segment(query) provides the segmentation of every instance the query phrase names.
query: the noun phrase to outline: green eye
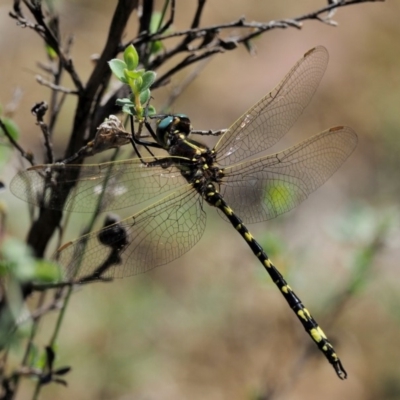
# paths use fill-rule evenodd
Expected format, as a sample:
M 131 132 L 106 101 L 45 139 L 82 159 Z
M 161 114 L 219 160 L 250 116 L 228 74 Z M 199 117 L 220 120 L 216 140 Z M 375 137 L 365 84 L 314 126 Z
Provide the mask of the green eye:
M 168 117 L 164 117 L 158 124 L 158 130 L 164 130 L 168 128 L 171 124 L 173 122 L 174 118 L 173 116 L 166 116 Z

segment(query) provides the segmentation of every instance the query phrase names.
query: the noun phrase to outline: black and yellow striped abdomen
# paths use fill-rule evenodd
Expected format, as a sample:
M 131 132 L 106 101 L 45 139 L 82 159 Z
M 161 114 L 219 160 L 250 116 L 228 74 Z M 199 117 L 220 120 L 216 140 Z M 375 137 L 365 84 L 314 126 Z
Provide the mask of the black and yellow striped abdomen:
M 234 227 L 246 241 L 248 245 L 264 267 L 301 323 L 306 331 L 310 336 L 334 368 L 340 379 L 347 379 L 347 374 L 332 345 L 321 328 L 301 301 L 284 279 L 282 275 L 273 264 L 266 253 L 258 242 L 254 238 L 245 226 L 242 221 L 234 212 L 225 201 L 212 184 L 207 187 L 205 198 L 208 203 L 222 211 Z

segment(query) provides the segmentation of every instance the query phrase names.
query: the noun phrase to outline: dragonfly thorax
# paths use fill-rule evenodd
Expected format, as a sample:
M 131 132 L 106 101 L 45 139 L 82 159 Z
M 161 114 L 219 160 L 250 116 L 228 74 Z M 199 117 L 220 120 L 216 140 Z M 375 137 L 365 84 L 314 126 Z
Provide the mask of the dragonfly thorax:
M 186 115 L 182 114 L 175 114 L 164 116 L 158 120 L 157 124 L 156 137 L 158 142 L 161 146 L 167 150 L 180 138 L 185 140 L 189 135 L 192 129 L 190 119 Z
M 224 171 L 215 165 L 215 152 L 204 146 L 202 147 L 196 147 L 195 142 L 188 139 L 181 143 L 177 150 L 182 150 L 182 148 L 186 146 L 190 149 L 194 148 L 197 152 L 194 157 L 181 163 L 176 164 L 184 178 L 190 183 L 192 183 L 195 189 L 203 196 L 207 191 L 207 187 L 214 184 L 219 185 L 224 175 Z M 178 156 L 182 156 L 181 151 Z
M 192 128 L 189 118 L 183 114 L 165 116 L 158 122 L 156 135 L 159 142 L 168 152 L 170 156 L 177 157 L 172 160 L 180 170 L 182 174 L 188 182 L 193 183 L 197 181 L 202 182 L 201 187 L 205 182 L 216 181 L 221 174 L 218 168 L 214 166 L 216 156 L 215 152 L 202 143 L 189 138 Z

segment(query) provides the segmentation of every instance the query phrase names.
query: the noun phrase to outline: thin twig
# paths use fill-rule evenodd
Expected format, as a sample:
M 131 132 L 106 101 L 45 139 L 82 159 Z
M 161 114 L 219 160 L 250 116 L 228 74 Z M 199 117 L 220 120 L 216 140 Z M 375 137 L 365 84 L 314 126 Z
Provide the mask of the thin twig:
M 46 150 L 47 156 L 47 163 L 54 163 L 54 158 L 51 141 L 51 135 L 49 131 L 48 125 L 44 121 L 44 116 L 48 110 L 48 106 L 46 102 L 41 102 L 34 105 L 34 106 L 31 110 L 32 114 L 36 117 L 37 125 L 39 125 L 43 134 L 44 138 L 44 142 Z
M 208 51 L 203 53 L 199 55 L 191 55 L 185 58 L 184 60 L 168 71 L 154 82 L 153 89 L 162 86 L 167 82 L 170 77 L 179 71 L 194 63 L 212 56 L 223 51 L 222 49 L 218 48 L 213 48 Z
M 300 23 L 307 20 L 319 19 L 323 22 L 327 22 L 324 19 L 319 17 L 322 14 L 341 7 L 349 6 L 361 3 L 374 2 L 382 2 L 386 0 L 350 0 L 342 2 L 333 3 L 314 11 L 289 19 L 285 19 L 267 22 L 268 23 L 260 22 L 246 22 L 244 18 L 243 18 L 224 24 L 213 25 L 208 27 L 197 28 L 193 28 L 182 31 L 172 33 L 165 35 L 153 34 L 145 40 L 154 41 L 163 40 L 180 36 L 194 35 L 197 38 L 204 36 L 207 31 L 215 31 L 234 28 L 242 28 L 259 29 L 257 33 L 261 33 L 267 30 L 278 28 L 286 28 L 290 27 L 301 28 L 302 26 Z M 144 40 L 140 36 L 136 41 L 131 42 L 135 44 L 140 40 Z
M 293 18 L 267 22 L 248 22 L 243 18 L 224 24 L 213 25 L 208 27 L 193 27 L 189 29 L 164 35 L 165 34 L 156 34 L 140 37 L 130 42 L 136 45 L 146 41 L 163 41 L 167 39 L 182 36 L 184 37 L 182 41 L 174 47 L 153 59 L 149 66 L 150 69 L 156 70 L 168 60 L 180 53 L 195 52 L 204 51 L 204 55 L 198 55 L 195 59 L 187 58 L 174 67 L 167 71 L 163 77 L 158 79 L 158 83 L 152 87 L 160 86 L 175 73 L 196 61 L 209 57 L 211 55 L 234 49 L 240 44 L 246 44 L 252 39 L 265 32 L 275 29 L 283 29 L 292 28 L 301 29 L 303 21 L 310 20 L 317 20 L 331 26 L 337 26 L 336 22 L 331 19 L 332 14 L 332 10 L 342 7 L 368 2 L 385 1 L 383 0 L 349 0 L 347 1 L 335 2 L 319 9 Z M 228 39 L 223 39 L 219 36 L 222 30 L 243 28 L 251 32 L 243 35 L 232 36 Z M 205 38 L 201 44 L 192 48 L 188 47 L 190 43 L 199 38 Z M 199 0 L 199 6 L 196 11 L 200 16 L 202 2 Z M 321 17 L 323 13 L 328 13 L 327 17 Z
M 72 94 L 76 95 L 80 93 L 79 92 L 75 90 L 70 89 L 60 86 L 57 85 L 44 79 L 44 78 L 39 75 L 36 76 L 36 81 L 40 84 L 44 86 L 48 87 L 54 91 L 55 91 L 68 94 Z
M 32 29 L 40 35 L 47 45 L 48 45 L 55 51 L 63 65 L 64 69 L 68 72 L 76 87 L 79 92 L 82 92 L 84 87 L 74 67 L 74 65 L 71 59 L 67 58 L 62 50 L 58 39 L 54 34 L 45 21 L 45 17 L 41 7 L 42 2 L 32 2 L 27 0 L 23 0 L 24 4 L 32 14 L 37 23 L 32 23 L 27 20 L 22 13 L 21 9 L 19 7 L 19 12 L 10 13 L 11 17 L 16 19 L 21 25 Z

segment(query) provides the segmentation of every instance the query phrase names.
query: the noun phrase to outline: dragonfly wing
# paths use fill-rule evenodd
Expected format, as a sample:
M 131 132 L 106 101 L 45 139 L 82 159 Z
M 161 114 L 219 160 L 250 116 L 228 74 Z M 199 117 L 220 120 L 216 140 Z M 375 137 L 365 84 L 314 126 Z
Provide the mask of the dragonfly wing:
M 206 216 L 201 204 L 202 199 L 191 185 L 187 185 L 156 203 L 132 216 L 102 229 L 88 234 L 63 246 L 56 252 L 55 257 L 63 268 L 63 280 L 75 279 L 79 281 L 106 278 L 120 278 L 145 272 L 158 266 L 168 263 L 181 256 L 195 245 L 201 237 L 204 231 L 206 222 Z
M 32 204 L 52 209 L 63 210 L 71 212 L 94 212 L 99 202 L 101 211 L 115 210 L 138 204 L 159 194 L 165 192 L 185 183 L 178 169 L 173 165 L 142 164 L 138 159 L 128 160 L 98 164 L 74 165 L 57 164 L 39 165 L 18 173 L 11 182 L 11 190 L 15 196 Z
M 309 51 L 296 63 L 285 77 L 273 91 L 269 93 L 239 118 L 220 139 L 215 147 L 218 155 L 218 162 L 224 166 L 231 165 L 253 155 L 266 150 L 278 142 L 290 129 L 309 103 L 319 84 L 326 69 L 329 57 L 327 51 L 324 47 L 320 46 Z
M 330 177 L 344 162 L 355 149 L 357 142 L 357 135 L 350 127 L 335 127 L 316 135 L 282 152 L 228 167 L 224 171 L 226 175 L 222 180 L 221 193 L 231 207 L 242 218 L 245 223 L 255 223 L 273 218 L 294 208 L 304 200 Z

